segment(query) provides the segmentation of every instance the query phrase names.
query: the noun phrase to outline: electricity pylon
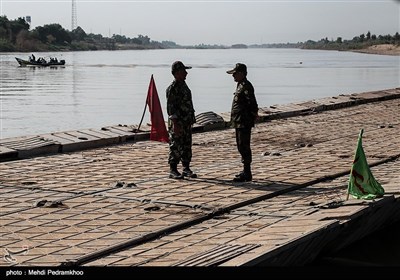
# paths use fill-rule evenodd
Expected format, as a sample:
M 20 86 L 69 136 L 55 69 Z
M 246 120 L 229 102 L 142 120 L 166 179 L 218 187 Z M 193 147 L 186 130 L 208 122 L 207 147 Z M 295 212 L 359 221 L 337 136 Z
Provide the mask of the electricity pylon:
M 77 28 L 77 14 L 76 1 L 74 0 L 72 0 L 72 14 L 71 27 L 71 31 Z

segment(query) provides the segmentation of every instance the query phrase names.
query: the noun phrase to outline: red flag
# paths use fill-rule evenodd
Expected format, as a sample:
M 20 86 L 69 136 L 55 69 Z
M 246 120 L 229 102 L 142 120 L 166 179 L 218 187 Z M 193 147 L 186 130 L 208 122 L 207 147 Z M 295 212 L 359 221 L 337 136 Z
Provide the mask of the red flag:
M 155 83 L 152 75 L 148 90 L 148 93 L 146 102 L 149 107 L 150 115 L 151 113 L 151 127 L 150 140 L 163 142 L 168 143 L 169 141 L 168 135 L 159 99 Z

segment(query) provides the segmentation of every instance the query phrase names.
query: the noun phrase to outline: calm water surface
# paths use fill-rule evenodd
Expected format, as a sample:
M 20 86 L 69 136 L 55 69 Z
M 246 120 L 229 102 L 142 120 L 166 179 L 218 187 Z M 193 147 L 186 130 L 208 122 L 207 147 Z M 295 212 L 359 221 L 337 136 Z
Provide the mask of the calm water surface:
M 149 50 L 40 53 L 35 53 L 36 57 L 47 57 L 51 56 L 66 60 L 65 67 L 49 68 L 19 67 L 14 57 L 28 58 L 29 53 L 0 53 L 0 118 L 0 138 L 30 135 L 87 128 L 100 128 L 107 125 L 124 124 L 139 124 L 145 104 L 150 77 L 154 77 L 165 116 L 165 90 L 173 78 L 170 72 L 170 66 L 173 61 L 180 60 L 194 68 L 188 71 L 187 82 L 192 91 L 196 114 L 208 111 L 219 113 L 229 111 L 235 86 L 232 76 L 225 73 L 238 61 L 248 64 L 248 77 L 255 87 L 259 107 L 303 101 L 344 94 L 400 87 L 400 57 L 394 56 L 371 55 L 347 52 L 288 49 L 229 49 L 227 50 Z M 144 121 L 149 123 L 149 116 L 147 112 Z

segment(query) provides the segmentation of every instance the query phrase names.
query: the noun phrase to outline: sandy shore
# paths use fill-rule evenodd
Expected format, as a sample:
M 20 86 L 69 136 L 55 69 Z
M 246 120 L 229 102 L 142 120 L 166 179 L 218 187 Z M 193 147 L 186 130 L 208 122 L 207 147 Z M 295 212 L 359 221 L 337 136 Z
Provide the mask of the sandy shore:
M 400 55 L 400 46 L 398 46 L 391 44 L 381 44 L 379 45 L 374 45 L 367 48 L 358 50 L 354 50 L 354 52 L 366 53 L 370 54 L 389 55 Z

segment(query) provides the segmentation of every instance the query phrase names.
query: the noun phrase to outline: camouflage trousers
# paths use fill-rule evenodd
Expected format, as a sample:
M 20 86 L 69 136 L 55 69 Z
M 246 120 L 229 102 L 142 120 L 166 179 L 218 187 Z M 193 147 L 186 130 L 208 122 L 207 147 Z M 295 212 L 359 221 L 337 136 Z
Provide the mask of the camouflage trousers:
M 251 138 L 251 127 L 246 127 L 244 128 L 236 128 L 235 127 L 237 148 L 241 156 L 241 162 L 246 165 L 246 164 L 249 165 L 252 161 L 252 154 L 250 146 Z
M 177 136 L 171 127 L 168 132 L 169 134 L 169 149 L 168 164 L 178 164 L 181 160 L 183 164 L 184 163 L 190 163 L 192 156 L 192 125 L 187 125 L 189 126 L 182 127 L 181 133 Z

